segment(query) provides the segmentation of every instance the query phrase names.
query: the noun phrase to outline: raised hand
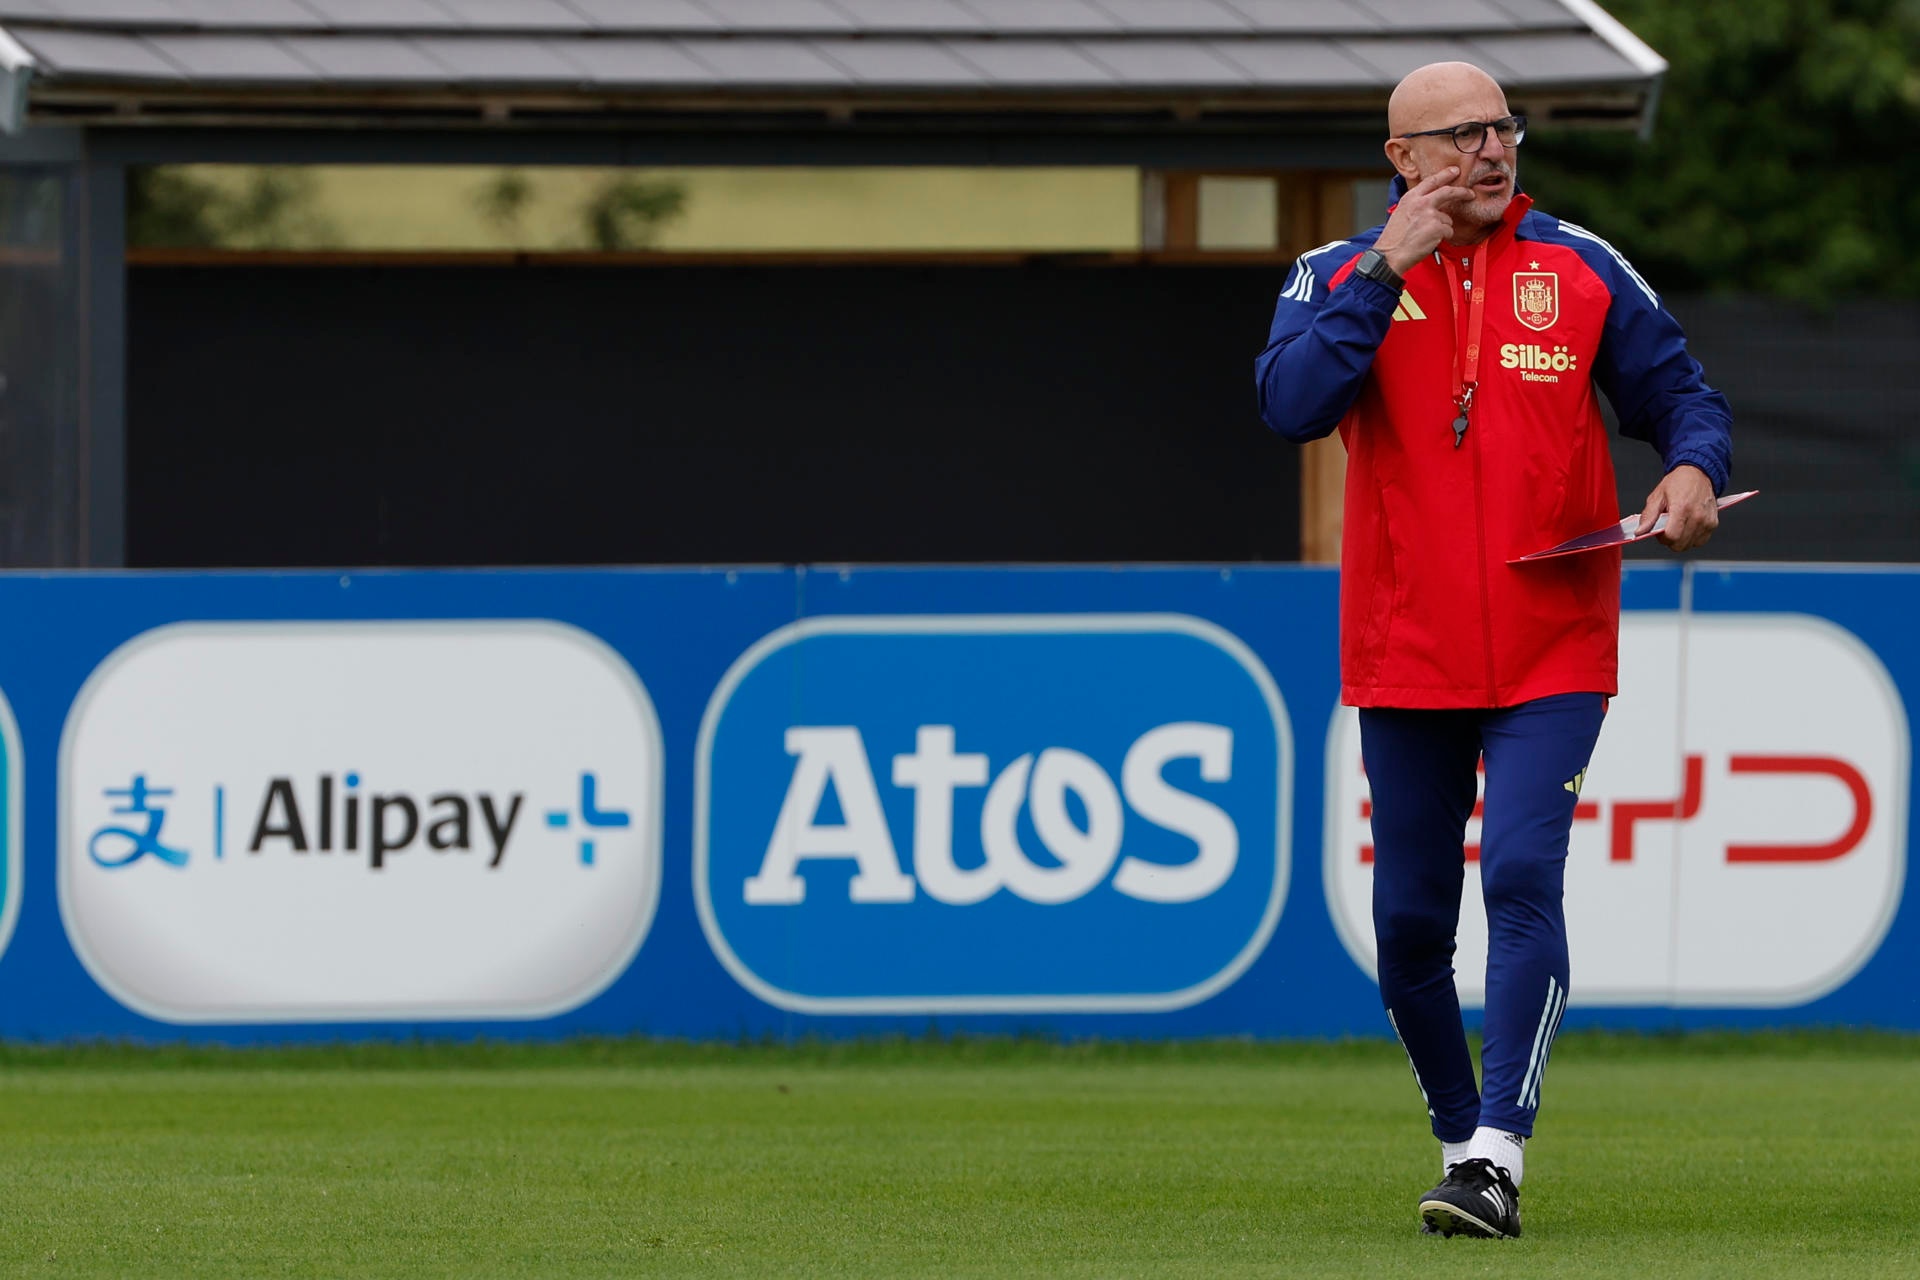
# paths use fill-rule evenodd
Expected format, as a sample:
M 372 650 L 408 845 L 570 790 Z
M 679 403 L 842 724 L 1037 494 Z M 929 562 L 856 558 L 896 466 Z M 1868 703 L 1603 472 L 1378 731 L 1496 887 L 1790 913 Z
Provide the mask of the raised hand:
M 1469 188 L 1452 184 L 1461 172 L 1458 166 L 1449 166 L 1431 175 L 1409 190 L 1396 205 L 1374 247 L 1383 255 L 1394 270 L 1403 276 L 1453 234 L 1455 229 L 1449 210 L 1472 202 L 1474 194 Z

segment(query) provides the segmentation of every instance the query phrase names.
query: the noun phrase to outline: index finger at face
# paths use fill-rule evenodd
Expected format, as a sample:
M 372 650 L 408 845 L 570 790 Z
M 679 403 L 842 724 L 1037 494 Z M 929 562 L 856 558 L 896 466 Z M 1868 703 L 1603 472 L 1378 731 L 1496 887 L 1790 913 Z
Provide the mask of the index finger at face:
M 1448 166 L 1425 178 L 1408 193 L 1414 195 L 1427 195 L 1451 185 L 1460 172 L 1458 166 Z

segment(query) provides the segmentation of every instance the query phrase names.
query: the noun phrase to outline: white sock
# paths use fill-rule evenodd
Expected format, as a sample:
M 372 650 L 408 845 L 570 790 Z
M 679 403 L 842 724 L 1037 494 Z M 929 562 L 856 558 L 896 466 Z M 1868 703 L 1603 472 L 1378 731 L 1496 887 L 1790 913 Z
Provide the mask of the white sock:
M 1468 1145 L 1467 1159 L 1484 1158 L 1496 1166 L 1505 1168 L 1517 1188 L 1521 1183 L 1523 1175 L 1525 1136 L 1485 1126 L 1479 1126 Z
M 1469 1141 L 1448 1142 L 1441 1141 L 1443 1161 L 1442 1176 L 1450 1172 L 1453 1166 L 1469 1158 Z

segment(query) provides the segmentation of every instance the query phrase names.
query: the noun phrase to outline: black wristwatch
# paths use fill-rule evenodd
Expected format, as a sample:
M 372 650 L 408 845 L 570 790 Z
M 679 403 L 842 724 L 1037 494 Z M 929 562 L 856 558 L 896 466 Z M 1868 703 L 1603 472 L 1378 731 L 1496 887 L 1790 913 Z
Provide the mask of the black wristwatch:
M 1404 290 L 1405 284 L 1403 277 L 1392 268 L 1382 253 L 1375 249 L 1369 249 L 1357 258 L 1352 274 L 1375 281 L 1398 293 Z

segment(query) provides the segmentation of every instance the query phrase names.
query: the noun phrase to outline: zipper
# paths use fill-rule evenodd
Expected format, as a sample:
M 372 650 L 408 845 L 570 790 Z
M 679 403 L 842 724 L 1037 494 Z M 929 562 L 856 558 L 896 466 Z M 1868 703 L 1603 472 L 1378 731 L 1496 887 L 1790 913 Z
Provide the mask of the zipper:
M 1489 268 L 1489 246 L 1482 244 L 1471 257 L 1462 256 L 1458 273 L 1451 259 L 1442 259 L 1453 296 L 1451 311 L 1454 322 L 1456 407 L 1460 416 L 1454 422 L 1454 449 L 1458 451 L 1467 427 L 1477 383 L 1485 292 Z M 1489 707 L 1497 704 L 1488 562 L 1481 439 L 1485 429 L 1472 432 L 1472 461 L 1478 576 L 1487 703 Z
M 1485 432 L 1475 432 L 1472 459 L 1478 552 L 1477 559 L 1486 684 L 1487 706 L 1497 705 L 1494 663 L 1493 632 L 1488 569 L 1486 524 L 1480 440 Z

